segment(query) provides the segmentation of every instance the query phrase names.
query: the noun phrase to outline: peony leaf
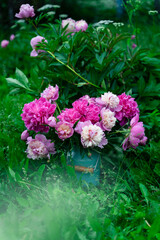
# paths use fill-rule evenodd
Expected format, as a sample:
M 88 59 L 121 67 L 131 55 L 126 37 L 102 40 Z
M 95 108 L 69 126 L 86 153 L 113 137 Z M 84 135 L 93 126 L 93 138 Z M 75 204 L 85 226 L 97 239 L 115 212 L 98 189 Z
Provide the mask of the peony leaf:
M 16 73 L 15 71 L 16 77 L 16 79 L 23 85 L 27 88 L 28 88 L 28 79 L 24 73 L 20 70 L 17 68 L 16 69 Z

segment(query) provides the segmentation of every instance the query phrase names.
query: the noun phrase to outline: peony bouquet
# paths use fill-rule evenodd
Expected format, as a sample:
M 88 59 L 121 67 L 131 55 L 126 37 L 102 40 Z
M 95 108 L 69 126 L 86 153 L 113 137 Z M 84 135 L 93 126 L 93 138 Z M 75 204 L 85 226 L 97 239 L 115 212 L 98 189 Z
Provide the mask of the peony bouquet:
M 71 139 L 75 136 L 76 138 L 80 139 L 80 143 L 83 148 L 88 148 L 92 149 L 96 147 L 103 148 L 108 144 L 108 136 L 115 126 L 123 129 L 122 131 L 114 130 L 114 134 L 121 132 L 126 136 L 122 144 L 122 148 L 125 150 L 129 148 L 135 148 L 139 145 L 145 145 L 147 140 L 143 126 L 143 122 L 139 122 L 139 111 L 138 106 L 134 98 L 124 93 L 117 96 L 111 92 L 107 92 L 98 97 L 90 97 L 86 95 L 73 102 L 71 108 L 66 108 L 58 113 L 56 100 L 57 102 L 59 95 L 59 88 L 57 85 L 54 87 L 50 85 L 41 94 L 40 98 L 24 105 L 23 112 L 21 115 L 27 129 L 22 134 L 20 138 L 26 142 L 28 146 L 26 152 L 28 157 L 33 159 L 50 158 L 50 155 L 55 154 L 55 149 L 54 142 L 60 141 L 64 141 L 67 139 Z M 47 135 L 50 130 L 55 131 L 54 138 L 57 139 L 47 140 Z M 30 132 L 33 136 L 36 132 L 35 138 L 30 137 Z M 58 139 L 55 137 L 57 133 Z

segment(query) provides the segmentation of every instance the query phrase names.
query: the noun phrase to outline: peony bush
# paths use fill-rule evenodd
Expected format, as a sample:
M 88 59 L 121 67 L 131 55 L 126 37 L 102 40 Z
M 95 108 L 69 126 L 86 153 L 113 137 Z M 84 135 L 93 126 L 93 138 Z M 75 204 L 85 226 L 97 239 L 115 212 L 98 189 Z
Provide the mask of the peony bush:
M 122 133 L 121 144 L 124 151 L 130 148 L 136 148 L 140 145 L 145 145 L 147 140 L 142 122 L 133 123 L 135 118 L 140 115 L 140 110 L 134 97 L 138 98 L 137 92 L 130 88 L 134 78 L 128 69 L 128 65 L 130 60 L 125 50 L 120 47 L 121 42 L 127 38 L 130 43 L 130 51 L 135 51 L 132 45 L 137 36 L 118 33 L 114 36 L 108 27 L 113 21 L 102 21 L 92 26 L 87 24 L 85 20 L 76 20 L 69 18 L 58 21 L 55 24 L 41 27 L 39 32 L 38 25 L 40 21 L 38 17 L 33 19 L 35 15 L 33 6 L 26 4 L 21 6 L 20 11 L 15 17 L 26 19 L 35 29 L 37 35 L 30 39 L 31 51 L 30 56 L 43 65 L 43 69 L 40 75 L 37 73 L 36 78 L 32 79 L 35 73 L 31 75 L 31 81 L 22 79 L 17 87 L 28 92 L 36 96 L 36 99 L 31 102 L 24 105 L 21 116 L 26 128 L 21 136 L 22 140 L 28 142 L 29 135 L 42 134 L 55 143 L 55 148 L 59 148 L 58 151 L 63 151 L 60 141 L 65 141 L 69 144 L 71 144 L 67 141 L 76 142 L 83 148 L 90 148 L 97 147 L 107 149 L 110 142 L 110 138 L 114 133 L 120 139 L 119 133 Z M 17 82 L 8 77 L 8 82 L 13 83 L 12 88 Z M 39 83 L 33 87 L 32 82 L 41 79 Z M 38 159 L 48 156 L 47 154 L 42 154 Z M 123 57 L 128 59 L 123 63 Z M 129 84 L 127 78 L 131 78 Z M 50 28 L 50 32 L 45 30 Z M 103 42 L 98 40 L 103 38 Z M 134 65 L 137 64 L 135 59 Z M 61 92 L 59 95 L 59 88 Z M 138 136 L 138 130 L 140 131 Z

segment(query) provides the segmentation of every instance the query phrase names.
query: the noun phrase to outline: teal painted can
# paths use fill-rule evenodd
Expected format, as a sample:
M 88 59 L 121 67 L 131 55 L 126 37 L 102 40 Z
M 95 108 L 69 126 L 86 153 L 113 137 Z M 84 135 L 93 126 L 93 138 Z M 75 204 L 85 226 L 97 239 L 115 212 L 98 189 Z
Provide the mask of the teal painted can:
M 78 179 L 84 181 L 89 184 L 90 183 L 96 186 L 100 185 L 99 184 L 100 174 L 100 160 L 101 158 L 100 153 L 92 149 L 83 149 L 81 152 L 80 148 L 76 147 L 75 146 L 72 150 L 67 153 L 67 164 L 72 166 L 75 168 L 75 172 Z

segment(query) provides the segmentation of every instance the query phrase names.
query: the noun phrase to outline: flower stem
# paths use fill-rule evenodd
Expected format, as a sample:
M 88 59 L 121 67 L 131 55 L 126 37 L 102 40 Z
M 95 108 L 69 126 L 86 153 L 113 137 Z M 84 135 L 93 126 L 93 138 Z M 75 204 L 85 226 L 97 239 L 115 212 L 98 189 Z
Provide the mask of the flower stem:
M 59 106 L 57 102 L 56 101 L 56 105 L 58 109 L 59 113 L 61 113 L 60 107 Z
M 41 36 L 41 34 L 37 28 L 36 26 L 31 19 L 27 19 L 29 23 L 33 24 L 32 25 L 40 36 Z
M 49 51 L 47 51 L 54 59 L 60 63 L 65 66 L 69 69 L 76 75 L 88 84 L 89 84 L 97 88 L 101 88 L 100 87 L 90 82 L 86 79 L 84 78 L 80 75 L 73 69 L 71 67 L 60 60 L 56 58 L 56 56 Z

